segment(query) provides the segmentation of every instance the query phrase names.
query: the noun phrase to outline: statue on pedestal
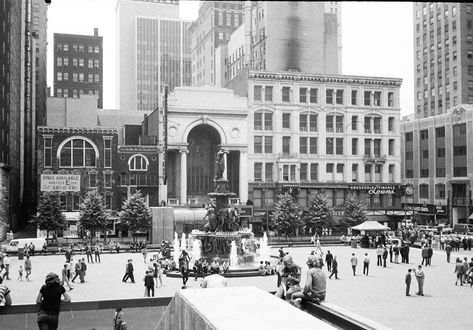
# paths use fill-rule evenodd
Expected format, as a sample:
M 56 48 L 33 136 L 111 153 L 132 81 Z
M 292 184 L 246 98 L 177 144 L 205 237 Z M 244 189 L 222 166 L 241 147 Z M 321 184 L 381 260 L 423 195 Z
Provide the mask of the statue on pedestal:
M 216 171 L 215 180 L 219 180 L 224 179 L 223 175 L 225 170 L 225 154 L 229 153 L 228 152 L 227 150 L 226 152 L 222 146 L 217 153 L 216 158 Z

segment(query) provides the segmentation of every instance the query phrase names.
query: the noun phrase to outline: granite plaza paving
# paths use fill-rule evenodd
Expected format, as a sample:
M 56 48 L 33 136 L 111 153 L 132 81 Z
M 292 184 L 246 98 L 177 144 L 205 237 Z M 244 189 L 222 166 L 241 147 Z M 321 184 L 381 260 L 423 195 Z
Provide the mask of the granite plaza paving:
M 406 297 L 404 279 L 407 269 L 417 267 L 421 260 L 419 249 L 410 249 L 410 265 L 388 263 L 386 268 L 376 267 L 376 251 L 372 249 L 355 249 L 345 246 L 322 247 L 325 253 L 328 249 L 338 258 L 340 280 L 327 280 L 327 303 L 333 304 L 394 329 L 469 329 L 473 328 L 473 319 L 470 313 L 473 300 L 473 289 L 468 286 L 455 286 L 454 263 L 456 255 L 473 257 L 472 251 L 461 251 L 452 253 L 451 264 L 446 263 L 445 251 L 435 251 L 432 260 L 432 266 L 424 268 L 426 276 L 424 288 L 425 297 L 416 296 L 417 284 L 413 277 L 411 288 L 412 297 Z M 143 276 L 146 266 L 140 253 L 107 254 L 101 256 L 102 262 L 98 264 L 89 263 L 84 285 L 76 282 L 70 294 L 73 301 L 135 298 L 144 296 Z M 60 273 L 65 258 L 61 255 L 32 257 L 32 273 L 30 282 L 17 280 L 19 265 L 24 263 L 15 257 L 11 257 L 12 265 L 11 280 L 5 282 L 12 292 L 13 304 L 33 303 L 47 273 L 53 271 Z M 271 291 L 276 290 L 276 276 L 261 277 L 228 278 L 228 286 L 256 286 L 264 290 Z M 183 286 L 181 279 L 163 277 L 164 287 L 156 289 L 156 296 L 171 296 Z M 284 249 L 293 256 L 295 262 L 302 266 L 303 274 L 302 283 L 305 283 L 306 258 L 312 249 L 308 247 Z M 133 259 L 136 284 L 122 282 L 126 261 L 129 257 Z M 367 252 L 371 260 L 369 276 L 362 275 L 362 258 Z M 349 260 L 353 251 L 358 258 L 357 276 L 353 276 Z M 202 279 L 195 281 L 192 277 L 188 282 L 188 287 L 199 287 Z M 277 248 L 272 248 L 271 255 L 277 255 Z

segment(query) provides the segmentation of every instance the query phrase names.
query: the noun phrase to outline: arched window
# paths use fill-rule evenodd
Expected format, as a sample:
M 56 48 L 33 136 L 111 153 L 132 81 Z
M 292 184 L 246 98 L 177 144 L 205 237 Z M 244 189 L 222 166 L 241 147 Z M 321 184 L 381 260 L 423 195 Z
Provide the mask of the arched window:
M 96 165 L 97 149 L 93 142 L 88 139 L 81 137 L 74 137 L 66 140 L 59 146 L 58 150 L 58 154 L 60 161 L 60 167 L 95 167 Z
M 149 162 L 147 158 L 143 155 L 139 154 L 135 155 L 134 155 L 129 159 L 128 163 L 129 169 L 131 171 L 147 171 L 148 169 Z

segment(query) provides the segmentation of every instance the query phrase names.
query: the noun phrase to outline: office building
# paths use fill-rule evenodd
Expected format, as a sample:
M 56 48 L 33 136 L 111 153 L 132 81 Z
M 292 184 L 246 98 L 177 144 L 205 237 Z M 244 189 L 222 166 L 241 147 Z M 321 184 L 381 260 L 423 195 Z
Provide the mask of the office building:
M 244 17 L 243 12 L 243 5 L 244 1 L 202 1 L 199 9 L 198 18 L 191 24 L 190 29 L 192 45 L 192 86 L 221 86 L 218 82 L 220 77 L 217 75 L 218 67 L 218 60 L 215 53 L 217 48 L 228 43 L 230 36 L 243 22 Z
M 35 72 L 35 91 L 36 125 L 45 125 L 46 121 L 46 116 L 47 82 L 46 83 L 47 74 L 47 3 L 43 0 L 32 0 L 32 13 L 33 17 L 32 22 L 32 30 L 34 35 L 36 46 L 34 50 Z
M 415 221 L 419 224 L 435 225 L 441 223 L 452 225 L 459 223 L 468 223 L 473 224 L 472 192 L 473 182 L 473 142 L 471 138 L 473 131 L 473 107 L 469 105 L 460 105 L 449 109 L 447 113 L 420 119 L 406 118 L 401 122 L 401 140 L 402 172 L 401 176 L 403 184 L 413 185 L 413 195 L 404 201 L 406 207 L 413 215 Z
M 174 87 L 190 85 L 191 81 L 191 65 L 190 36 L 188 29 L 190 22 L 179 20 L 179 5 L 177 1 L 163 1 L 119 0 L 116 6 L 117 44 L 117 106 L 121 109 L 152 111 L 163 104 L 160 98 L 163 85 L 167 84 L 172 91 Z
M 56 97 L 77 98 L 84 94 L 93 95 L 98 95 L 98 105 L 101 109 L 103 105 L 103 38 L 98 35 L 98 29 L 94 28 L 94 36 L 84 35 L 66 34 L 54 33 L 54 89 Z
M 415 118 L 422 118 L 447 113 L 447 110 L 460 104 L 473 104 L 473 15 L 472 11 L 473 3 L 425 2 L 417 2 L 413 4 L 414 20 L 413 24 L 414 36 L 415 88 L 414 94 L 415 100 Z

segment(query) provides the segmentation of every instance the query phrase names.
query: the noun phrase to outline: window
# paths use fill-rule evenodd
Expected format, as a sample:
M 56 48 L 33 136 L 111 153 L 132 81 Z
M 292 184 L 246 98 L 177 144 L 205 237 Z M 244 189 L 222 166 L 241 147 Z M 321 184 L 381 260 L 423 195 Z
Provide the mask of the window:
M 371 104 L 371 92 L 369 91 L 365 91 L 364 94 L 364 105 L 366 106 L 370 106 Z
M 110 193 L 106 193 L 105 196 L 105 209 L 107 210 L 111 210 L 112 208 L 112 194 Z
M 344 131 L 343 124 L 343 116 L 335 116 L 336 118 L 336 132 L 341 133 Z
M 352 141 L 352 155 L 357 155 L 358 153 L 358 138 L 353 138 Z
M 394 107 L 394 92 L 388 92 L 388 107 Z
M 421 130 L 420 133 L 420 140 L 427 140 L 428 138 L 428 130 Z
M 254 153 L 262 153 L 262 147 L 263 137 L 261 136 L 255 136 L 254 139 Z
M 265 101 L 268 102 L 272 102 L 273 100 L 273 87 L 271 86 L 265 86 Z
M 413 132 L 407 132 L 409 133 L 405 133 L 405 138 L 406 142 L 412 142 L 413 140 Z
M 93 82 L 93 74 L 88 74 L 88 82 Z
M 310 137 L 309 139 L 309 143 L 310 147 L 309 152 L 311 154 L 317 154 L 317 138 L 315 137 Z
M 78 74 L 77 73 L 73 73 L 72 78 L 73 78 L 73 82 L 77 82 L 78 80 Z
M 265 143 L 264 148 L 264 152 L 269 154 L 273 152 L 272 143 L 272 136 L 265 136 L 265 140 L 264 138 Z
M 445 157 L 445 148 L 439 148 L 441 147 L 437 148 L 437 158 L 441 158 Z
M 68 45 L 69 44 L 64 44 L 63 47 L 63 51 L 68 51 L 69 50 Z
M 282 102 L 290 102 L 290 87 L 282 87 Z
M 394 132 L 394 117 L 389 117 L 388 120 L 388 131 L 390 132 Z
M 62 73 L 63 72 L 57 72 L 57 78 L 56 76 L 57 80 L 58 81 L 62 81 L 63 76 Z
M 63 75 L 63 81 L 68 81 L 69 79 L 69 73 L 68 72 L 64 72 Z
M 273 163 L 265 163 L 265 181 L 268 182 L 272 182 L 273 180 Z
M 99 69 L 100 67 L 100 61 L 98 60 L 94 60 L 94 68 Z
M 428 184 L 420 184 L 419 187 L 419 198 L 428 199 L 429 197 L 429 188 Z
M 374 139 L 374 146 L 373 148 L 374 152 L 374 156 L 378 158 L 380 157 L 381 153 L 381 139 Z
M 344 139 L 342 138 L 336 138 L 336 154 L 339 155 L 343 155 L 343 148 L 344 150 L 343 145 Z
M 267 130 L 272 130 L 272 112 L 265 112 L 264 115 L 264 129 Z
M 111 168 L 112 166 L 112 149 L 111 145 L 112 141 L 110 138 L 106 138 L 108 139 L 104 139 L 104 167 L 107 168 Z
M 358 164 L 352 164 L 352 182 L 357 182 L 358 180 Z
M 94 81 L 95 83 L 99 83 L 100 82 L 100 78 L 98 74 L 95 74 L 94 77 Z
M 307 154 L 308 152 L 308 138 L 306 137 L 300 137 L 300 154 Z
M 73 67 L 77 67 L 78 65 L 78 59 L 76 58 L 74 58 L 73 57 L 72 62 Z
M 377 91 L 375 93 L 374 91 L 373 104 L 375 106 L 381 106 L 381 92 Z
M 78 98 L 78 90 L 77 89 L 73 89 L 72 97 L 74 98 Z
M 110 173 L 104 173 L 104 188 L 112 188 L 112 174 Z
M 438 199 L 445 199 L 446 195 L 445 194 L 445 184 L 436 184 L 435 187 L 435 198 Z
M 334 103 L 333 96 L 333 89 L 327 89 L 326 92 L 326 104 L 332 104 Z
M 374 133 L 380 134 L 381 132 L 381 117 L 374 117 L 373 120 Z
M 254 101 L 261 101 L 262 99 L 262 86 L 258 85 L 255 85 L 254 88 Z
M 453 151 L 453 155 L 456 156 L 466 156 L 467 154 L 467 150 L 466 146 L 454 146 Z
M 89 172 L 89 188 L 97 187 L 97 173 L 95 172 Z
M 299 91 L 299 102 L 302 103 L 307 103 L 307 88 L 300 88 Z
M 365 117 L 364 119 L 364 123 L 365 133 L 371 133 L 371 117 Z
M 139 154 L 130 157 L 128 161 L 128 166 L 130 171 L 147 171 L 148 169 L 149 162 L 147 158 L 143 155 Z
M 44 136 L 44 167 L 52 167 L 52 137 L 50 136 Z
M 290 152 L 290 142 L 291 138 L 287 136 L 283 136 L 282 139 L 282 152 L 285 154 L 289 154 Z
M 356 131 L 357 129 L 358 116 L 352 116 L 351 121 L 351 126 L 353 131 Z
M 317 181 L 318 179 L 318 164 L 312 163 L 310 166 L 310 180 L 313 181 Z
M 310 91 L 310 103 L 316 104 L 317 102 L 318 104 L 318 99 L 317 101 L 318 95 L 318 89 L 314 88 L 311 88 Z
M 79 67 L 84 67 L 84 59 L 79 59 Z
M 365 146 L 364 155 L 367 157 L 371 157 L 371 139 L 365 139 Z
M 63 64 L 63 59 L 60 57 L 58 57 L 57 60 L 57 66 L 62 66 Z
M 78 78 L 79 82 L 84 82 L 84 74 L 83 73 L 79 73 L 79 74 Z
M 333 126 L 334 120 L 334 116 L 332 115 L 327 115 L 326 118 L 326 131 L 328 132 L 332 132 L 334 131 Z
M 259 163 L 254 163 L 254 181 L 262 181 L 262 163 L 261 163 L 257 162 Z
M 290 113 L 283 113 L 282 116 L 282 127 L 285 128 L 290 129 Z
M 394 144 L 395 140 L 393 139 L 389 139 L 388 142 L 388 155 L 393 156 L 394 154 Z
M 334 153 L 334 138 L 326 138 L 326 154 L 331 155 L 335 154 Z
M 365 182 L 372 182 L 371 168 L 373 166 L 369 164 L 366 164 L 365 167 Z
M 317 130 L 317 115 L 313 114 L 310 114 L 309 117 L 309 130 L 312 132 L 316 132 Z
M 388 168 L 389 182 L 395 182 L 394 173 L 395 165 L 391 164 L 390 164 Z
M 300 180 L 303 181 L 307 181 L 308 179 L 307 174 L 308 176 L 308 164 L 306 163 L 301 163 L 300 166 Z
M 64 140 L 63 144 L 59 146 L 60 162 L 60 167 L 96 167 L 96 157 L 98 156 L 96 153 L 97 148 L 88 140 L 80 138 L 73 138 L 73 139 Z
M 344 104 L 344 90 L 336 90 L 336 104 Z
M 299 128 L 301 132 L 303 131 L 307 131 L 307 123 L 308 115 L 306 114 L 301 114 L 299 117 Z
M 351 93 L 351 104 L 353 105 L 357 105 L 357 97 L 358 91 L 356 90 L 352 90 Z
M 94 52 L 97 53 L 101 52 L 100 51 L 99 47 L 97 46 L 94 47 Z
M 375 182 L 381 182 L 381 177 L 382 165 L 375 164 L 377 165 L 373 166 L 375 167 Z

